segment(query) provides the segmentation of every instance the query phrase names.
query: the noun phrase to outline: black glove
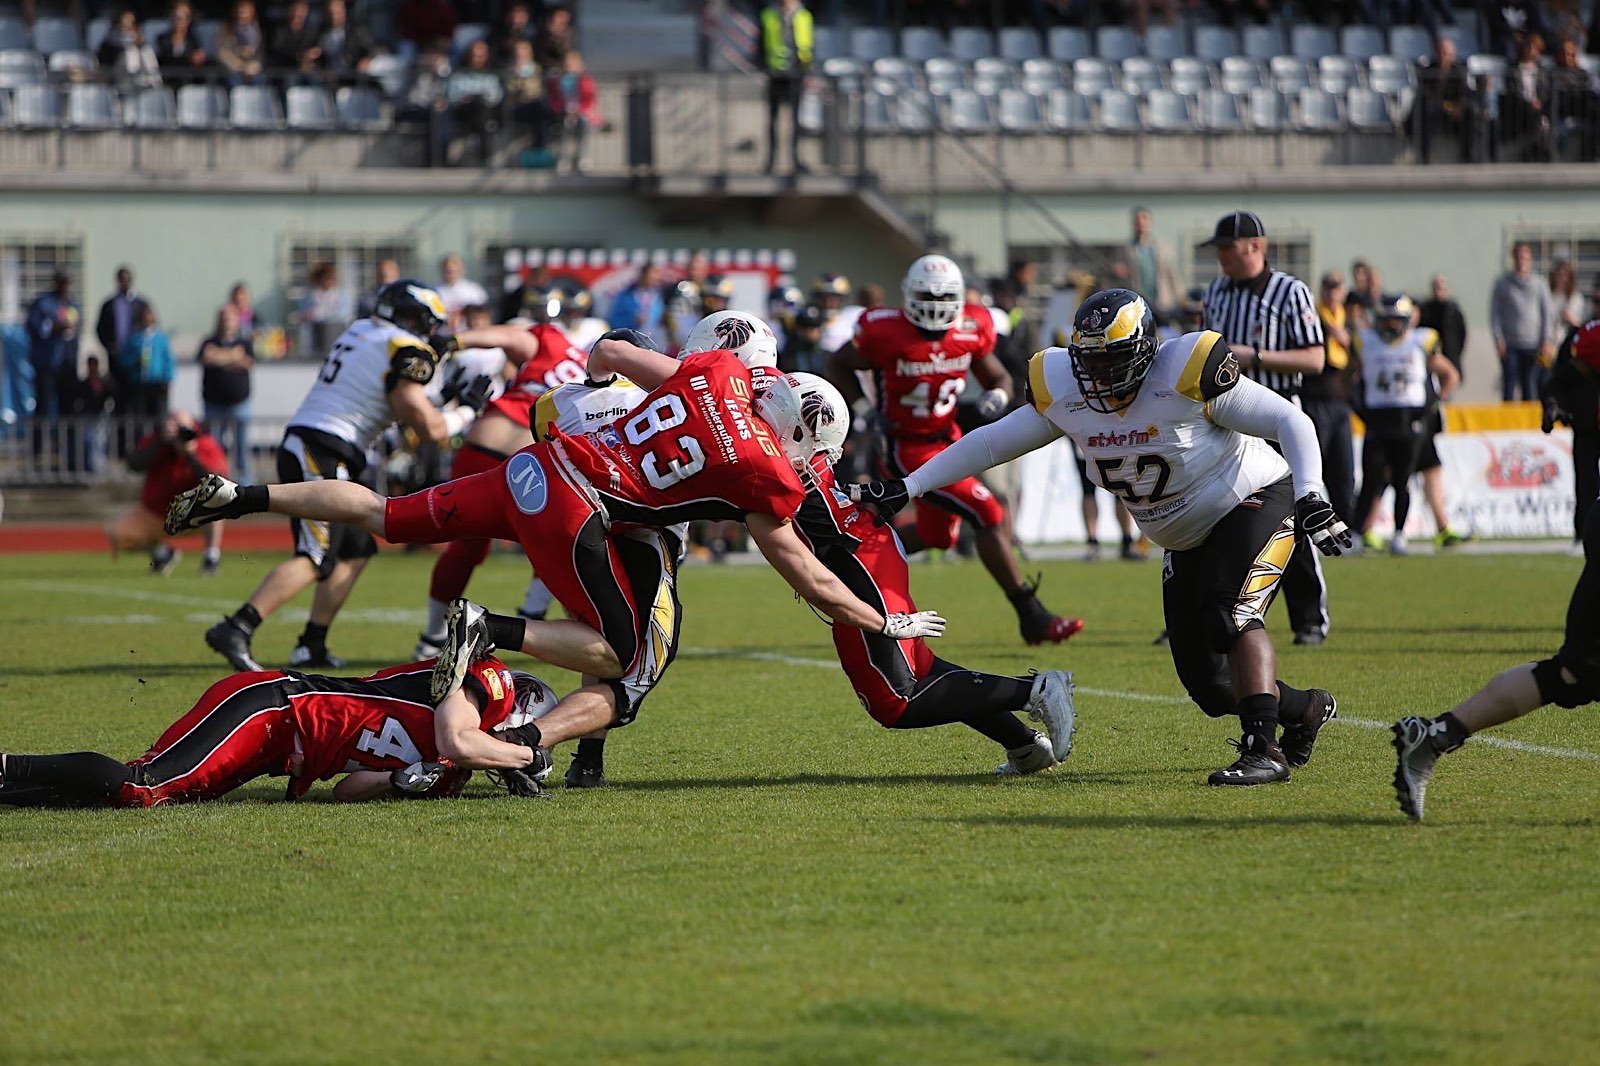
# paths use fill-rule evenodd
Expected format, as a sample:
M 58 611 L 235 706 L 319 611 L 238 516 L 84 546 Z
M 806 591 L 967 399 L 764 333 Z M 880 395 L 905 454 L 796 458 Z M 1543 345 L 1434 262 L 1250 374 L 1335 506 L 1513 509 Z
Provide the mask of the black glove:
M 903 480 L 895 479 L 887 481 L 874 481 L 864 484 L 852 484 L 846 487 L 847 494 L 853 502 L 880 519 L 880 523 L 891 518 L 908 505 L 911 500 Z
M 452 767 L 446 762 L 416 762 L 404 768 L 393 771 L 390 776 L 391 791 L 395 797 L 408 799 L 422 798 L 435 787 L 441 778 Z
M 1329 502 L 1316 492 L 1309 492 L 1295 503 L 1295 512 L 1298 531 L 1325 555 L 1336 556 L 1353 547 L 1353 537 L 1348 527 L 1338 516 Z
M 648 334 L 639 330 L 628 328 L 619 328 L 607 331 L 596 341 L 611 340 L 619 340 L 635 346 L 657 352 L 662 352 L 660 345 Z
M 537 751 L 541 749 L 542 737 L 536 722 L 531 721 L 517 727 L 500 729 L 492 733 L 495 738 L 510 744 L 526 746 Z
M 550 774 L 553 764 L 547 749 L 536 747 L 534 760 L 529 766 L 516 769 L 505 769 L 486 771 L 487 775 L 514 797 L 531 798 L 544 796 L 546 792 L 541 783 Z
M 1556 401 L 1547 399 L 1543 404 L 1541 420 L 1541 431 L 1546 434 L 1551 433 L 1557 424 L 1571 424 L 1572 417 L 1570 413 L 1560 407 Z
M 456 334 L 452 331 L 447 329 L 438 331 L 432 338 L 432 346 L 437 356 L 442 360 L 451 354 L 459 350 L 460 346 Z
M 480 413 L 490 400 L 493 386 L 493 379 L 488 375 L 480 374 L 459 385 L 455 392 L 454 398 L 460 406 Z

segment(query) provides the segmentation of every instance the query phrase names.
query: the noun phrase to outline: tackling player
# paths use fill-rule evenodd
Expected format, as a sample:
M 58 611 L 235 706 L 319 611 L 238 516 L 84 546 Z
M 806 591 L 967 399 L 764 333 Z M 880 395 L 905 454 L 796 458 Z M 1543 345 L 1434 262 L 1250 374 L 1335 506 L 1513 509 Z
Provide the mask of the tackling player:
M 512 672 L 498 659 L 486 658 L 469 669 L 465 685 L 436 706 L 429 696 L 432 661 L 392 667 L 363 678 L 339 678 L 280 671 L 244 672 L 219 680 L 139 758 L 126 764 L 94 751 L 54 755 L 0 754 L 0 804 L 34 807 L 147 807 L 215 799 L 260 776 L 289 776 L 285 799 L 303 796 L 315 782 L 346 774 L 332 792 L 339 801 L 357 801 L 384 797 L 427 798 L 457 795 L 474 768 L 501 772 L 509 788 L 522 796 L 538 793 L 531 782 L 549 771 L 548 756 L 527 742 L 527 725 L 556 704 L 552 691 L 532 674 Z
M 1212 785 L 1237 786 L 1289 780 L 1290 767 L 1308 763 L 1318 731 L 1337 712 L 1334 698 L 1323 690 L 1297 690 L 1277 680 L 1275 650 L 1263 622 L 1299 533 L 1328 555 L 1353 546 L 1349 531 L 1324 498 L 1318 442 L 1310 418 L 1270 390 L 1240 375 L 1237 361 L 1220 334 L 1205 330 L 1157 344 L 1153 315 L 1142 297 L 1127 289 L 1096 292 L 1077 309 L 1070 346 L 1045 349 L 1029 362 L 1030 404 L 960 440 L 903 480 L 851 487 L 854 496 L 891 515 L 918 495 L 1069 436 L 1087 457 L 1096 484 L 1122 497 L 1146 534 L 1164 548 L 1163 601 L 1174 666 L 1191 699 L 1210 717 L 1239 716 L 1243 730 L 1235 763 L 1210 775 Z M 1264 443 L 1262 438 L 1278 441 L 1282 457 Z
M 996 338 L 991 315 L 983 308 L 963 303 L 965 289 L 959 267 L 945 256 L 927 255 L 913 262 L 902 283 L 903 309 L 879 308 L 862 314 L 853 340 L 828 360 L 828 376 L 851 404 L 864 395 L 855 372 L 868 370 L 874 378 L 879 424 L 886 438 L 884 453 L 887 476 L 904 477 L 962 436 L 954 415 L 970 369 L 984 389 L 977 410 L 986 420 L 1000 416 L 1008 405 L 1012 379 L 994 354 Z M 953 547 L 961 519 L 973 524 L 979 557 L 1007 596 L 1017 614 L 1022 637 L 1028 644 L 1065 641 L 1083 628 L 1080 619 L 1063 619 L 1046 610 L 1036 596 L 1037 583 L 1025 583 L 1018 567 L 1001 502 L 973 476 L 940 488 L 918 502 L 914 534 L 905 533 L 907 552 Z

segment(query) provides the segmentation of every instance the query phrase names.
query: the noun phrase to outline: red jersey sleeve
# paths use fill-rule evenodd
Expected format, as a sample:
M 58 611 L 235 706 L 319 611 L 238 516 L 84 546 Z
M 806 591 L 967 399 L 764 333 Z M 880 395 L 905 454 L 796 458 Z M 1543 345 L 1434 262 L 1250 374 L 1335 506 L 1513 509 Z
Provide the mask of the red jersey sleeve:
M 993 353 L 997 345 L 998 336 L 993 316 L 987 308 L 969 304 L 964 307 L 964 314 L 975 323 L 978 340 L 972 351 L 974 358 L 980 358 Z
M 515 707 L 515 692 L 511 670 L 500 660 L 492 656 L 473 664 L 466 676 L 470 681 L 474 681 L 485 697 L 485 704 L 480 716 L 481 729 L 487 733 L 505 721 Z
M 892 364 L 897 355 L 888 339 L 890 329 L 899 316 L 895 309 L 879 308 L 863 312 L 857 321 L 853 339 L 856 350 L 865 362 L 874 367 L 881 367 L 887 362 Z

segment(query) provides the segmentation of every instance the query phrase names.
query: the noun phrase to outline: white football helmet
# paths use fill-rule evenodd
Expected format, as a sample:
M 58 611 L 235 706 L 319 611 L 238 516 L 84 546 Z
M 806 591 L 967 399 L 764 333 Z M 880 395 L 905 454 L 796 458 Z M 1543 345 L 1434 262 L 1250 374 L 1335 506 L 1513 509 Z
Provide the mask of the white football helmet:
M 941 255 L 931 254 L 920 257 L 909 268 L 902 282 L 903 310 L 907 319 L 918 328 L 933 331 L 944 331 L 952 327 L 960 317 L 965 297 L 964 279 L 958 266 L 950 259 Z
M 727 350 L 733 352 L 747 369 L 777 366 L 777 340 L 771 328 L 756 316 L 741 311 L 725 310 L 708 315 L 695 325 L 680 350 L 681 356 L 708 351 Z
M 826 379 L 811 373 L 799 372 L 789 375 L 789 379 L 799 393 L 801 414 L 814 438 L 817 452 L 826 454 L 829 465 L 839 462 L 851 422 L 851 412 L 841 393 Z
M 554 709 L 559 701 L 549 686 L 533 674 L 525 672 L 511 672 L 514 695 L 513 709 L 497 730 L 513 729 L 542 717 Z
M 753 403 L 756 414 L 768 424 L 790 462 L 798 470 L 808 469 L 812 457 L 820 449 L 802 410 L 802 400 L 797 383 L 792 377 L 784 375 L 768 375 L 770 380 L 766 387 L 757 393 Z

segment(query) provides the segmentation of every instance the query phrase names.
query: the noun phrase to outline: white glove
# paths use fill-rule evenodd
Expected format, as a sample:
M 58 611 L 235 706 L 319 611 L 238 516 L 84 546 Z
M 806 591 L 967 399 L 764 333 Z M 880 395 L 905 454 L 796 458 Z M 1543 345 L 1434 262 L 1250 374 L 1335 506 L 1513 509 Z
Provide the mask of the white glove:
M 976 403 L 976 410 L 979 416 L 987 421 L 992 421 L 1004 414 L 1009 403 L 1010 398 L 1006 391 L 998 388 L 987 390 L 981 394 Z
M 888 613 L 881 635 L 897 640 L 938 637 L 944 633 L 947 624 L 945 619 L 932 610 L 913 613 Z

